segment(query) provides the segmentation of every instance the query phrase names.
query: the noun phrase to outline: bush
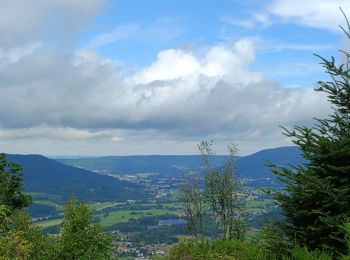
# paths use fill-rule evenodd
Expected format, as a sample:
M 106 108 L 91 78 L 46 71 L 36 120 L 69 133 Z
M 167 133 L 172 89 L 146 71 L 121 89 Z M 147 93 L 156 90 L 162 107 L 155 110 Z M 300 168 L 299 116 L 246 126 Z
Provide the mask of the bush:
M 267 255 L 274 256 L 278 258 L 282 257 L 282 255 L 287 255 L 292 251 L 293 246 L 286 237 L 283 233 L 278 223 L 274 222 L 269 222 L 264 224 L 257 234 L 253 239 L 253 243 L 263 250 Z
M 201 259 L 212 260 L 216 259 L 223 260 L 229 259 L 242 260 L 275 260 L 279 259 L 286 260 L 333 260 L 332 256 L 317 250 L 311 251 L 306 247 L 301 247 L 297 245 L 288 250 L 285 248 L 276 248 L 272 251 L 271 248 L 264 248 L 261 243 L 237 240 L 218 240 L 211 243 L 207 242 L 185 241 L 176 244 L 170 251 L 170 255 L 164 259 L 177 260 L 203 260 Z M 341 260 L 346 260 L 350 259 L 346 255 Z
M 243 259 L 241 260 L 250 259 L 269 259 L 273 260 L 274 258 L 268 255 L 260 248 L 250 243 L 239 240 L 217 240 L 210 244 L 207 242 L 183 241 L 173 247 L 170 252 L 169 259 L 180 259 L 178 260 L 187 259 L 191 260 L 212 259 Z
M 313 251 L 309 251 L 307 247 L 305 247 L 295 246 L 292 252 L 292 255 L 290 256 L 284 256 L 283 259 L 286 260 L 328 260 L 332 260 L 333 258 L 329 255 L 320 251 L 317 250 Z

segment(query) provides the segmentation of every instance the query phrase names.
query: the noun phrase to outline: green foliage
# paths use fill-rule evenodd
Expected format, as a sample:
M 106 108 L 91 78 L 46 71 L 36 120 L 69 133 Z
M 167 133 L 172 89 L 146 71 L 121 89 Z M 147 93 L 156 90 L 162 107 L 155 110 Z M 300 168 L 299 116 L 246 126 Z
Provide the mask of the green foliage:
M 204 259 L 211 260 L 218 259 L 257 260 L 272 260 L 276 259 L 289 260 L 332 260 L 333 258 L 325 253 L 318 251 L 310 251 L 305 247 L 295 246 L 288 252 L 277 254 L 266 250 L 254 241 L 253 242 L 237 240 L 218 240 L 210 244 L 206 242 L 184 241 L 174 246 L 170 251 L 170 255 L 164 259 L 177 260 L 199 260 Z
M 65 218 L 61 232 L 59 242 L 60 246 L 58 259 L 108 259 L 112 249 L 112 237 L 103 231 L 101 225 L 92 223 L 93 210 L 88 205 L 81 203 L 79 204 L 76 199 L 72 198 L 65 206 Z
M 214 223 L 217 223 L 219 228 L 222 232 L 222 239 L 243 239 L 245 232 L 245 224 L 241 217 L 242 209 L 242 201 L 239 196 L 242 191 L 242 186 L 235 164 L 237 153 L 237 147 L 233 144 L 228 146 L 229 156 L 224 165 L 218 169 L 211 166 L 210 159 L 213 153 L 211 148 L 212 144 L 207 142 L 203 142 L 198 146 L 203 158 L 203 162 L 208 172 L 205 178 L 205 183 L 204 196 L 208 203 L 213 213 Z
M 4 232 L 8 229 L 9 225 L 11 222 L 11 212 L 8 208 L 3 205 L 0 205 L 0 234 Z
M 24 212 L 23 208 L 31 204 L 31 196 L 27 195 L 23 193 L 23 180 L 21 172 L 22 169 L 20 165 L 13 163 L 7 161 L 4 154 L 0 154 L 0 258 L 5 259 L 48 259 L 41 257 L 45 255 L 48 256 L 53 250 L 48 246 L 52 244 L 48 242 L 51 238 L 44 236 L 40 229 L 31 225 L 31 218 Z
M 273 166 L 273 172 L 278 175 L 280 180 L 286 184 L 284 191 L 275 193 L 275 198 L 279 203 L 286 218 L 284 229 L 290 240 L 295 240 L 302 246 L 307 246 L 312 249 L 326 250 L 334 255 L 338 255 L 346 252 L 346 244 L 344 230 L 338 226 L 346 217 L 350 217 L 350 98 L 350 79 L 349 60 L 350 54 L 343 52 L 346 59 L 345 64 L 337 65 L 333 57 L 330 61 L 321 57 L 321 63 L 330 77 L 332 81 L 320 82 L 317 90 L 326 93 L 334 113 L 326 119 L 316 119 L 316 125 L 311 128 L 298 126 L 291 130 L 285 129 L 285 135 L 291 138 L 295 144 L 299 146 L 307 163 L 291 168 Z M 345 33 L 350 38 L 350 25 Z
M 2 232 L 0 238 L 0 258 L 9 259 L 50 259 L 53 257 L 58 245 L 55 239 L 42 233 L 41 229 L 32 225 L 30 216 L 23 211 L 18 211 L 13 215 L 11 217 L 11 225 L 8 226 L 5 232 Z
M 23 177 L 21 172 L 23 168 L 18 164 L 7 161 L 4 154 L 0 154 L 0 205 L 4 205 L 6 207 L 11 210 L 16 209 L 21 209 L 30 205 L 31 203 L 31 196 L 23 193 Z
M 306 247 L 295 246 L 292 251 L 292 252 L 291 256 L 283 256 L 282 259 L 289 260 L 331 260 L 334 258 L 329 255 L 325 253 L 323 253 L 317 250 L 315 251 L 311 251 Z
M 112 248 L 112 237 L 103 231 L 101 227 L 97 224 L 92 224 L 92 210 L 87 204 L 80 204 L 73 198 L 65 207 L 65 218 L 61 234 L 57 237 L 43 234 L 41 228 L 32 225 L 31 217 L 22 209 L 31 203 L 31 196 L 23 194 L 23 187 L 21 171 L 21 166 L 17 164 L 7 162 L 4 154 L 0 154 L 0 259 L 37 259 L 41 260 L 52 259 L 109 259 Z
M 222 167 L 218 168 L 213 167 L 211 163 L 211 158 L 213 154 L 211 142 L 202 141 L 199 146 L 198 146 L 202 156 L 204 166 L 207 170 L 207 174 L 205 177 L 204 197 L 211 210 L 213 222 L 217 225 L 218 229 L 222 234 L 222 239 L 243 239 L 245 232 L 245 226 L 242 220 L 241 215 L 243 209 L 242 206 L 242 201 L 239 195 L 242 193 L 242 186 L 235 164 L 237 153 L 237 147 L 233 144 L 228 147 L 229 154 L 228 158 Z
M 197 175 L 193 175 L 187 180 L 188 182 L 180 187 L 180 199 L 183 204 L 187 218 L 188 218 L 187 227 L 189 231 L 195 239 L 199 239 L 203 240 L 205 239 L 207 222 L 207 206 L 204 200 L 204 196 L 201 188 L 199 176 Z
M 243 239 L 247 227 L 242 219 L 242 186 L 235 164 L 237 149 L 233 144 L 228 147 L 229 155 L 223 165 L 218 168 L 213 166 L 212 159 L 214 154 L 212 150 L 212 142 L 202 141 L 198 146 L 200 152 L 202 157 L 203 165 L 206 170 L 206 174 L 204 178 L 204 190 L 201 186 L 201 179 L 197 176 L 193 176 L 181 188 L 181 198 L 188 220 L 188 227 L 193 236 L 197 239 L 205 240 L 206 233 L 206 229 L 210 224 L 216 227 L 217 231 L 224 240 L 237 239 Z
M 252 259 L 275 259 L 273 258 L 269 258 L 262 249 L 252 244 L 239 240 L 218 240 L 210 244 L 207 242 L 203 242 L 185 241 L 181 242 L 173 247 L 170 252 L 168 259 L 189 259 L 193 260 L 210 259 Z
M 277 223 L 273 222 L 269 222 L 264 224 L 257 234 L 253 239 L 253 243 L 263 250 L 267 255 L 275 256 L 276 258 L 280 258 L 284 255 L 288 255 L 293 247 L 293 245 L 288 241 Z
M 347 257 L 345 254 L 342 259 L 345 260 L 350 260 L 350 220 L 348 219 L 346 219 L 346 220 L 342 226 L 343 231 L 344 229 L 346 239 L 347 251 Z
M 88 205 L 84 204 L 78 204 L 76 200 L 72 199 L 65 207 L 65 219 L 61 233 L 57 236 L 45 235 L 40 228 L 32 225 L 30 216 L 23 211 L 18 211 L 11 216 L 11 220 L 0 235 L 0 259 L 43 259 L 41 260 L 52 259 L 62 260 L 65 259 L 109 259 L 112 248 L 112 237 L 103 231 L 101 227 L 96 224 L 92 224 L 92 211 Z M 7 218 L 7 211 L 5 215 Z

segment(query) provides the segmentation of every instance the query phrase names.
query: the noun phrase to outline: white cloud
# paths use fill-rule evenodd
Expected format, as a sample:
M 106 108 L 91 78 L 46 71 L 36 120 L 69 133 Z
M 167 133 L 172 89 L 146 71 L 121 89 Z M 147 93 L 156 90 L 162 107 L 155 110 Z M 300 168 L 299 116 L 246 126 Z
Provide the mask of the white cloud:
M 261 79 L 260 75 L 256 73 L 247 73 L 245 70 L 248 65 L 254 61 L 255 57 L 253 42 L 247 39 L 244 39 L 236 42 L 232 49 L 225 46 L 220 45 L 212 47 L 203 57 L 196 57 L 191 53 L 186 52 L 180 49 L 172 49 L 163 51 L 159 53 L 157 59 L 154 63 L 138 72 L 133 78 L 137 84 L 145 84 L 150 83 L 153 81 L 160 81 L 181 79 L 187 76 L 201 75 L 206 77 L 219 78 L 230 78 L 231 81 L 246 82 L 253 82 Z
M 255 27 L 255 22 L 252 20 L 239 19 L 227 16 L 223 16 L 222 18 L 221 16 L 221 21 L 228 24 L 235 26 L 244 27 L 242 28 L 250 29 Z
M 271 25 L 272 23 L 271 19 L 268 14 L 264 13 L 255 13 L 253 16 L 254 19 L 257 24 L 263 26 L 263 27 L 267 27 Z
M 0 139 L 10 139 L 14 138 L 23 139 L 44 139 L 48 140 L 53 139 L 63 141 L 76 140 L 99 139 L 104 139 L 116 141 L 121 139 L 118 135 L 118 131 L 114 130 L 104 130 L 92 131 L 85 129 L 76 129 L 69 127 L 52 127 L 45 125 L 38 125 L 38 126 L 26 128 L 27 129 L 0 129 Z
M 123 25 L 119 26 L 111 31 L 100 35 L 98 35 L 91 40 L 84 48 L 87 49 L 97 48 L 105 45 L 113 43 L 126 38 L 136 33 L 139 29 L 138 25 L 132 24 L 125 24 L 127 25 Z
M 16 62 L 23 57 L 29 55 L 36 49 L 42 47 L 42 43 L 38 42 L 33 42 L 31 43 L 21 47 L 7 49 L 5 50 L 0 48 L 0 59 L 7 59 L 12 62 Z
M 311 0 L 307 1 L 301 0 L 274 0 L 268 8 L 271 13 L 286 20 L 287 21 L 291 21 L 301 25 L 330 30 L 331 31 L 340 32 L 338 25 L 344 25 L 345 20 L 339 9 L 340 6 L 346 14 L 350 15 L 350 2 L 346 0 Z
M 196 153 L 196 143 L 202 139 L 215 139 L 223 152 L 228 142 L 237 142 L 243 154 L 262 148 L 287 144 L 285 137 L 281 134 L 278 125 L 290 126 L 298 124 L 310 124 L 313 117 L 322 117 L 330 111 L 324 104 L 325 97 L 309 89 L 286 88 L 278 83 L 270 81 L 262 74 L 251 69 L 255 59 L 255 43 L 250 39 L 241 39 L 231 46 L 223 45 L 208 46 L 204 51 L 176 48 L 160 51 L 155 60 L 151 64 L 129 74 L 114 61 L 100 57 L 93 49 L 127 38 L 139 41 L 148 41 L 162 46 L 183 34 L 181 19 L 161 18 L 146 24 L 124 24 L 91 39 L 85 50 L 74 53 L 75 41 L 79 34 L 103 6 L 104 0 L 35 0 L 31 1 L 5 0 L 1 2 L 0 15 L 0 72 L 0 148 L 7 152 L 61 154 Z M 312 0 L 308 2 L 275 0 L 267 13 L 254 13 L 246 19 L 240 20 L 233 17 L 223 17 L 223 22 L 249 28 L 270 26 L 272 18 L 278 17 L 304 25 L 324 28 L 333 30 L 342 18 L 335 4 L 330 5 L 325 1 Z M 310 49 L 309 45 L 279 45 L 278 49 Z M 341 2 L 345 11 L 349 10 L 347 2 Z
M 139 42 L 151 42 L 156 45 L 163 45 L 173 40 L 181 35 L 183 31 L 179 25 L 177 19 L 167 18 L 158 18 L 149 24 L 141 24 L 135 23 L 125 24 L 118 26 L 113 29 L 93 37 L 82 49 L 93 49 L 102 47 L 105 45 L 112 44 L 125 39 L 130 38 Z
M 138 36 L 139 40 L 146 41 L 150 41 L 157 45 L 163 45 L 179 37 L 183 33 L 183 29 L 180 22 L 179 23 L 180 18 L 164 17 L 159 17 L 152 23 L 143 27 Z
M 121 74 L 118 65 L 111 60 L 103 59 L 94 52 L 86 51 L 75 54 L 60 53 L 55 49 L 40 47 L 14 62 L 4 64 L 0 69 L 2 76 L 0 80 L 0 146 L 10 149 L 25 147 L 33 147 L 36 142 L 39 151 L 44 150 L 43 145 L 57 147 L 56 152 L 50 148 L 47 153 L 73 153 L 64 151 L 64 144 L 76 153 L 90 153 L 90 154 L 126 151 L 141 145 L 137 153 L 158 152 L 169 152 L 169 145 L 174 145 L 174 151 L 186 148 L 184 152 L 195 151 L 195 143 L 204 138 L 217 139 L 223 144 L 233 140 L 247 147 L 241 147 L 241 152 L 246 152 L 253 147 L 259 147 L 264 145 L 273 146 L 285 144 L 284 136 L 276 137 L 280 131 L 278 125 L 288 126 L 301 123 L 309 123 L 313 117 L 323 116 L 329 112 L 323 97 L 310 90 L 285 88 L 277 83 L 269 81 L 262 75 L 249 69 L 255 58 L 255 50 L 253 42 L 248 39 L 243 39 L 230 46 L 217 45 L 210 48 L 203 54 L 193 53 L 178 49 L 171 49 L 160 52 L 155 61 L 151 64 L 130 75 Z M 70 147 L 74 144 L 79 146 L 81 150 Z
M 272 23 L 270 18 L 268 14 L 264 13 L 255 13 L 246 19 L 242 19 L 229 16 L 225 15 L 226 16 L 222 16 L 220 20 L 225 23 L 235 26 L 242 27 L 246 29 L 252 29 L 258 27 L 267 27 L 271 25 Z
M 300 51 L 308 51 L 317 52 L 323 50 L 336 49 L 338 46 L 334 44 L 270 44 L 269 46 L 265 46 L 268 50 L 273 51 L 293 50 Z
M 148 67 L 144 68 L 133 77 L 134 81 L 138 84 L 147 84 L 153 81 L 160 80 L 172 80 L 187 76 L 200 71 L 200 65 L 198 60 L 192 55 L 181 50 L 170 49 L 162 51 L 158 54 L 156 61 Z

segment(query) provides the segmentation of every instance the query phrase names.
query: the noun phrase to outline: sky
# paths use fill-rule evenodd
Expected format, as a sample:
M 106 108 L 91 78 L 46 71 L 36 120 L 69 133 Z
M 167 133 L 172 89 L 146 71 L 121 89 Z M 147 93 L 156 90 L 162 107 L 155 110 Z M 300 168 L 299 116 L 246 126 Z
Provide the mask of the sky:
M 348 50 L 350 45 L 338 25 L 347 26 L 339 7 L 350 16 L 350 1 L 346 0 L 214 0 L 43 0 L 0 0 L 0 152 L 21 154 L 68 155 L 198 154 L 197 145 L 201 140 L 213 140 L 216 153 L 224 154 L 229 143 L 235 143 L 243 156 L 263 149 L 291 145 L 291 140 L 283 135 L 280 126 L 290 128 L 296 125 L 312 126 L 315 122 L 313 118 L 325 118 L 331 111 L 325 95 L 314 91 L 318 81 L 329 79 L 315 54 L 328 58 L 334 56 L 340 64 L 345 61 L 338 50 Z

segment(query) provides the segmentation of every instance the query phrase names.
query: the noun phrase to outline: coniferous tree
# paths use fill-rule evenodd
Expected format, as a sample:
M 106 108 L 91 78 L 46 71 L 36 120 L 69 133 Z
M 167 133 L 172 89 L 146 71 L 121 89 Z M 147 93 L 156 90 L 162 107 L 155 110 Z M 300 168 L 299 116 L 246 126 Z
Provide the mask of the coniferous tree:
M 294 143 L 300 147 L 303 156 L 307 162 L 303 164 L 289 168 L 273 166 L 273 171 L 286 186 L 283 191 L 274 194 L 282 209 L 285 217 L 283 225 L 284 230 L 291 240 L 295 240 L 302 245 L 306 245 L 312 249 L 322 249 L 337 255 L 346 251 L 345 233 L 341 226 L 345 218 L 350 216 L 350 84 L 349 53 L 342 51 L 346 59 L 345 63 L 337 65 L 333 57 L 329 60 L 319 57 L 323 66 L 330 77 L 331 81 L 319 81 L 319 87 L 315 90 L 326 93 L 333 110 L 332 114 L 327 119 L 317 119 L 313 128 L 298 126 L 291 130 L 285 129 L 285 135 L 292 138 Z M 348 22 L 347 30 L 342 28 L 346 35 L 350 40 L 350 26 Z

